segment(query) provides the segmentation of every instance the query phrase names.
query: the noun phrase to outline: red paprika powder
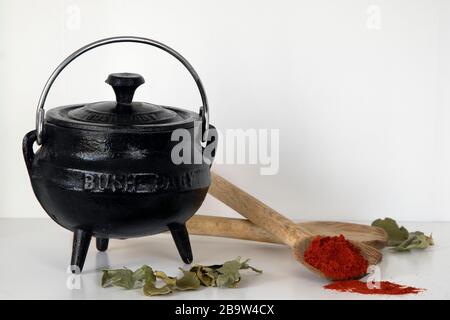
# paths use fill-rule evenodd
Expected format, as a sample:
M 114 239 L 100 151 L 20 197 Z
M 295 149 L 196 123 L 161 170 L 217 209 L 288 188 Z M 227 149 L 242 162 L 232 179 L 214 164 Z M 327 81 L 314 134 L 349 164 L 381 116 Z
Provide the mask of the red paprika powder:
M 366 273 L 368 267 L 368 263 L 365 258 L 361 255 L 359 249 L 341 235 L 340 236 L 326 237 L 322 237 L 318 236 L 314 238 L 310 245 L 304 253 L 304 261 L 319 270 L 328 278 L 335 280 L 343 280 L 361 277 Z
M 357 280 L 349 280 L 345 281 L 340 281 L 334 282 L 323 287 L 325 288 L 342 292 L 350 292 L 364 294 L 391 295 L 416 294 L 425 290 L 423 289 L 407 286 L 386 281 L 382 281 L 378 283 L 380 287 L 374 286 L 373 288 L 369 288 L 366 282 L 364 282 Z

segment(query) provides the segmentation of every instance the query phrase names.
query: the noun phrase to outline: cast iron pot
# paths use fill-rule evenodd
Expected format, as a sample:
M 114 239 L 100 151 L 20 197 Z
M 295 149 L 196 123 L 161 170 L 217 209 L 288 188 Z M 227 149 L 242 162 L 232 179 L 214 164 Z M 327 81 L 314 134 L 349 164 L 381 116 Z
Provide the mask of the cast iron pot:
M 114 37 L 96 41 L 76 51 L 57 67 L 45 85 L 38 105 L 36 117 L 36 129 L 26 134 L 23 140 L 23 153 L 34 193 L 44 209 L 55 222 L 74 233 L 71 266 L 73 272 L 82 271 L 91 238 L 95 236 L 98 251 L 106 251 L 110 237 L 121 239 L 151 235 L 170 230 L 182 260 L 186 263 L 191 263 L 193 258 L 185 223 L 200 207 L 207 193 L 210 182 L 210 168 L 217 142 L 214 128 L 209 125 L 209 113 L 206 95 L 202 84 L 196 72 L 186 59 L 169 47 L 157 41 L 136 37 Z M 188 70 L 195 80 L 201 95 L 203 105 L 200 109 L 200 114 L 177 108 L 132 101 L 135 89 L 144 83 L 143 76 L 131 73 L 111 73 L 105 81 L 113 87 L 117 100 L 57 107 L 50 110 L 45 114 L 44 105 L 49 90 L 57 76 L 69 63 L 82 54 L 96 47 L 117 42 L 135 42 L 155 46 L 167 52 L 179 60 Z M 34 142 L 41 146 L 37 151 L 33 151 Z

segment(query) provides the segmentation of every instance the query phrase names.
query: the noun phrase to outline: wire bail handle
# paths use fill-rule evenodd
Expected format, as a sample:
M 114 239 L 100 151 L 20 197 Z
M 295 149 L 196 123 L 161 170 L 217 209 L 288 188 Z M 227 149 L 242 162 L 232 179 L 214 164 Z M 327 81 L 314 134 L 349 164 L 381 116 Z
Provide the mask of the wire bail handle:
M 55 69 L 46 83 L 41 93 L 36 112 L 36 120 L 37 144 L 40 145 L 43 143 L 43 134 L 45 114 L 44 104 L 50 89 L 56 79 L 65 67 L 82 54 L 93 49 L 104 45 L 123 42 L 130 42 L 146 44 L 159 48 L 168 53 L 180 61 L 183 65 L 190 73 L 196 83 L 201 96 L 202 102 L 199 113 L 202 119 L 202 135 L 201 140 L 204 144 L 207 142 L 209 127 L 209 108 L 206 93 L 202 83 L 197 73 L 192 66 L 183 56 L 173 49 L 162 43 L 148 38 L 128 36 L 120 36 L 116 37 L 111 37 L 95 41 L 77 50 L 70 55 Z

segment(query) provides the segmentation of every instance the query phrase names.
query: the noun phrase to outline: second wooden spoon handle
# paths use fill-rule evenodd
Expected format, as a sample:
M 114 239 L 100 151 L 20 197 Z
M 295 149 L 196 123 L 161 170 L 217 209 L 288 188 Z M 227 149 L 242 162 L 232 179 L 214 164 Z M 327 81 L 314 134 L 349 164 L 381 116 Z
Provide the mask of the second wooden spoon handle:
M 244 219 L 220 217 L 215 216 L 195 215 L 189 219 L 187 223 L 187 227 L 190 234 L 199 235 L 203 235 L 255 241 L 261 242 L 276 243 L 283 244 L 283 242 L 279 240 L 271 234 L 249 221 Z
M 213 172 L 211 172 L 212 182 L 208 192 L 222 202 L 254 223 L 270 233 L 283 242 L 291 247 L 304 237 L 310 236 L 310 234 L 300 228 L 293 222 L 276 211 L 266 205 L 262 202 Z

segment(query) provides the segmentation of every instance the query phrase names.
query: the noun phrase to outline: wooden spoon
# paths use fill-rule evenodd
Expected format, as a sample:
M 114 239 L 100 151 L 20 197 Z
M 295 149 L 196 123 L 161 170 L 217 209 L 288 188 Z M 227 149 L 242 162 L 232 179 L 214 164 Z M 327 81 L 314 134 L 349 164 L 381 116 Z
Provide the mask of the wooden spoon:
M 283 244 L 283 242 L 270 233 L 252 223 L 248 220 L 244 219 L 222 217 L 202 215 L 195 215 L 187 223 L 189 234 L 221 237 L 271 243 Z M 305 222 L 296 224 L 313 235 L 330 236 L 337 236 L 341 234 L 348 240 L 357 241 L 379 249 L 383 248 L 387 245 L 388 237 L 386 232 L 381 228 L 371 226 L 362 224 L 337 222 L 331 221 L 315 221 L 311 222 Z
M 300 226 L 298 226 L 292 221 L 266 205 L 260 201 L 231 183 L 222 177 L 212 172 L 211 175 L 212 179 L 212 183 L 209 189 L 209 193 L 219 200 L 245 217 L 255 224 L 272 234 L 281 241 L 291 247 L 294 258 L 316 274 L 322 277 L 327 278 L 321 271 L 308 264 L 304 259 L 304 254 L 306 250 L 310 245 L 315 236 Z M 377 264 L 381 261 L 382 255 L 377 249 L 357 241 L 352 241 L 353 245 L 359 248 L 361 254 L 371 266 Z M 340 279 L 330 279 L 333 280 L 342 280 Z

